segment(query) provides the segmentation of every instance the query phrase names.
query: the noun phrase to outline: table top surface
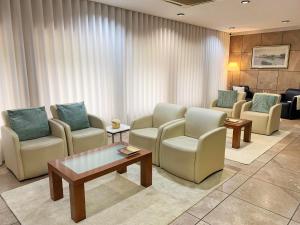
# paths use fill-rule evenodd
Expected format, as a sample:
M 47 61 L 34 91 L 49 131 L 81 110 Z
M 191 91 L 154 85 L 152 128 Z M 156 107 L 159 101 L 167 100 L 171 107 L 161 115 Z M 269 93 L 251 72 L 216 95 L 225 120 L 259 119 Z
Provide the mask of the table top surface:
M 240 121 L 236 122 L 232 122 L 227 120 L 225 120 L 224 125 L 225 127 L 232 128 L 239 127 L 243 127 L 252 123 L 252 121 L 251 120 L 241 119 L 237 119 Z
M 99 148 L 91 150 L 78 154 L 61 159 L 56 160 L 48 162 L 48 166 L 55 170 L 57 172 L 65 179 L 72 182 L 79 181 L 87 181 L 99 176 L 108 172 L 112 172 L 116 170 L 120 167 L 129 165 L 139 161 L 146 156 L 152 155 L 151 151 L 145 149 L 141 149 L 138 153 L 128 156 L 124 154 L 119 152 L 120 149 L 126 148 L 128 144 L 123 142 L 109 145 Z
M 106 127 L 106 131 L 111 134 L 114 134 L 123 132 L 128 131 L 130 130 L 130 126 L 129 126 L 125 124 L 120 124 L 120 128 L 116 129 L 113 129 L 112 126 L 108 126 Z

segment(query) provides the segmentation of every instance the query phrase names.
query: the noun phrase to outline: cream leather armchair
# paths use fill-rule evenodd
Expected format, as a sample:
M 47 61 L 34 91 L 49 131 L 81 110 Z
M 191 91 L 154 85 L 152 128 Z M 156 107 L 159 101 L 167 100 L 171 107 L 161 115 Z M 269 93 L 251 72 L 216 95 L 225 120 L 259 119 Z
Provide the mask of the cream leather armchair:
M 4 125 L 1 129 L 2 143 L 2 150 L 4 154 L 4 158 L 7 168 L 12 171 L 19 181 L 26 179 L 35 177 L 46 174 L 48 173 L 47 164 L 48 161 L 53 160 L 64 157 L 68 155 L 67 148 L 66 139 L 64 129 L 61 125 L 56 122 L 52 120 L 49 120 L 49 124 L 51 132 L 51 136 L 48 136 L 35 139 L 32 140 L 20 141 L 18 136 L 11 128 L 9 124 L 8 116 L 5 110 L 2 115 L 4 121 Z
M 70 126 L 66 123 L 60 120 L 57 113 L 57 109 L 56 105 L 52 105 L 50 108 L 53 118 L 53 120 L 57 122 L 63 126 L 66 134 L 67 143 L 69 155 L 77 154 L 88 150 L 106 145 L 108 141 L 107 136 L 105 122 L 101 119 L 93 115 L 89 114 L 88 115 L 89 122 L 91 127 L 84 129 L 72 131 L 71 130 Z
M 240 117 L 241 109 L 243 104 L 246 103 L 245 96 L 246 98 L 246 92 L 238 92 L 237 103 L 236 101 L 232 108 L 226 108 L 218 107 L 217 105 L 218 99 L 216 99 L 211 103 L 210 108 L 214 110 L 221 111 L 227 113 L 227 117 L 234 118 L 235 118 L 239 119 Z
M 197 183 L 199 183 L 211 174 L 224 168 L 225 147 L 226 137 L 226 129 L 223 125 L 226 118 L 226 113 L 208 109 L 207 109 L 193 107 L 188 109 L 185 120 L 177 122 L 165 127 L 161 137 L 160 154 L 160 167 L 173 174 L 184 179 Z
M 252 132 L 254 133 L 266 135 L 270 135 L 274 132 L 279 130 L 280 120 L 281 111 L 281 107 L 282 107 L 280 103 L 281 96 L 277 94 L 265 93 L 255 93 L 253 99 L 254 99 L 257 94 L 262 94 L 276 96 L 277 100 L 276 99 L 276 104 L 271 107 L 269 113 L 253 112 L 251 109 L 253 101 L 250 101 L 244 104 L 241 111 L 241 119 L 253 120 L 252 121 Z
M 160 138 L 164 127 L 178 120 L 183 118 L 186 111 L 185 107 L 173 104 L 161 103 L 156 106 L 152 115 L 146 116 L 138 119 L 132 122 L 131 126 L 131 130 L 129 134 L 129 142 L 130 144 L 138 147 L 147 149 L 152 151 L 152 161 L 155 165 L 159 165 L 159 150 Z

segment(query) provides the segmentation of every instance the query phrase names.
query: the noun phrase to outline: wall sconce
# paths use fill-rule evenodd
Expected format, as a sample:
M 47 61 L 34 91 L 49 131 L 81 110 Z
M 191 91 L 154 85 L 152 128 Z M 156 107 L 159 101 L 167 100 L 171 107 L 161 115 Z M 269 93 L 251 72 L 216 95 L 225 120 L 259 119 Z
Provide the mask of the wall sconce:
M 232 72 L 239 71 L 239 66 L 237 62 L 230 62 L 228 65 L 228 71 Z

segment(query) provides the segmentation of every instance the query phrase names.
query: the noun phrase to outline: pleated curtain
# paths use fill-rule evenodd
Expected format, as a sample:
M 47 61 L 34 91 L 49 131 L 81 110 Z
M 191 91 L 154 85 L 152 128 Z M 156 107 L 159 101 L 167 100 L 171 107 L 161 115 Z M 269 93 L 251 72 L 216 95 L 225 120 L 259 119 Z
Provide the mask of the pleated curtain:
M 163 102 L 177 103 L 188 106 L 207 106 L 212 98 L 217 95 L 217 90 L 226 88 L 226 67 L 228 59 L 229 36 L 225 33 L 179 22 L 114 7 L 95 2 L 84 0 L 0 0 L 0 111 L 17 108 L 44 106 L 48 109 L 51 104 L 84 101 L 89 112 L 98 115 L 108 121 L 116 117 L 127 123 L 139 116 L 151 113 L 156 103 Z

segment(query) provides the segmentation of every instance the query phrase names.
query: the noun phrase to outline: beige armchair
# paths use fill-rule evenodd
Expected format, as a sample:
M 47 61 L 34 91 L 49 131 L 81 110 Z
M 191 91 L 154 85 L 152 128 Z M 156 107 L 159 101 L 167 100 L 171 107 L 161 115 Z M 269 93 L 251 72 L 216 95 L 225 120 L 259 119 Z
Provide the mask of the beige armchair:
M 276 104 L 271 107 L 269 113 L 267 113 L 255 112 L 251 111 L 253 101 L 250 101 L 244 104 L 241 111 L 241 119 L 247 119 L 252 121 L 252 132 L 254 133 L 266 135 L 271 135 L 271 134 L 279 129 L 280 122 L 281 108 L 282 107 L 280 103 L 281 96 L 277 94 L 263 93 L 255 93 L 253 99 L 254 99 L 256 95 L 261 94 L 276 96 L 277 100 L 276 99 Z
M 20 141 L 18 136 L 11 128 L 9 123 L 8 116 L 5 110 L 2 115 L 4 121 L 4 125 L 1 129 L 2 143 L 2 150 L 4 154 L 4 158 L 7 168 L 11 170 L 20 181 L 26 179 L 36 177 L 42 175 L 47 174 L 48 171 L 47 166 L 47 161 L 53 160 L 64 157 L 68 155 L 67 148 L 65 133 L 63 127 L 59 124 L 53 120 L 49 120 L 49 124 L 51 132 L 50 136 L 43 137 L 31 140 Z
M 161 103 L 156 106 L 152 115 L 146 116 L 138 119 L 132 122 L 131 129 L 129 136 L 129 142 L 130 144 L 138 147 L 147 149 L 152 151 L 152 162 L 157 165 L 159 165 L 159 152 L 158 154 L 159 149 L 160 139 L 163 128 L 169 124 L 173 123 L 173 122 L 183 118 L 186 111 L 185 107 L 173 104 Z
M 213 101 L 212 102 L 210 106 L 211 109 L 224 112 L 227 113 L 227 117 L 236 118 L 240 118 L 241 109 L 243 104 L 246 102 L 245 97 L 246 97 L 246 93 L 244 92 L 238 92 L 237 103 L 236 101 L 232 108 L 226 108 L 218 107 L 217 105 L 218 99 L 217 99 Z
M 160 167 L 177 176 L 196 183 L 199 183 L 211 174 L 224 168 L 225 147 L 226 137 L 226 129 L 223 125 L 226 118 L 226 113 L 207 109 L 193 107 L 188 109 L 185 120 L 177 122 L 165 127 L 161 137 L 160 154 Z
M 66 134 L 67 143 L 69 155 L 77 154 L 91 149 L 103 146 L 107 144 L 107 136 L 105 122 L 101 119 L 93 115 L 89 114 L 88 115 L 89 122 L 91 127 L 79 130 L 71 131 L 70 126 L 66 123 L 60 120 L 57 113 L 57 109 L 56 105 L 52 105 L 50 108 L 53 118 L 53 120 L 57 122 L 63 126 Z

